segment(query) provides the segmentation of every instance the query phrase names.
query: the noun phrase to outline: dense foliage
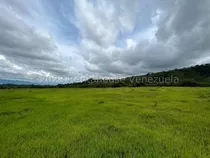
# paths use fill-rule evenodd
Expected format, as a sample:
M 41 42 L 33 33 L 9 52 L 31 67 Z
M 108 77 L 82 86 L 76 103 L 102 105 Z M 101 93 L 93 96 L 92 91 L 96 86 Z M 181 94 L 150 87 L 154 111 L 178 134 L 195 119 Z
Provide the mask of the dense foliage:
M 130 87 L 151 86 L 210 86 L 210 64 L 205 64 L 207 65 L 198 65 L 193 67 L 187 68 L 178 69 L 167 71 L 155 73 L 149 73 L 145 75 L 141 76 L 134 76 L 121 79 L 109 80 L 98 80 L 90 79 L 84 82 L 78 83 L 68 84 L 62 85 L 58 85 L 58 87 L 63 87 L 61 88 L 68 87 L 92 87 L 96 88 L 101 87 Z

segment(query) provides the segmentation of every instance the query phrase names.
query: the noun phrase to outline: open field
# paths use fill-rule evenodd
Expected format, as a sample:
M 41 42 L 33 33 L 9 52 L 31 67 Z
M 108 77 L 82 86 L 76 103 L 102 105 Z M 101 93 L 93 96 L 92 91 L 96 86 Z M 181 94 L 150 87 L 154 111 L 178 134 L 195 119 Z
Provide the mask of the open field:
M 210 157 L 210 88 L 156 88 L 127 88 L 105 89 L 34 89 L 0 90 L 0 157 L 9 157 L 13 158 L 18 157 L 26 158 L 35 157 L 47 157 L 51 158 L 58 157 L 88 158 L 101 157 L 122 157 L 145 157 L 161 157 Z

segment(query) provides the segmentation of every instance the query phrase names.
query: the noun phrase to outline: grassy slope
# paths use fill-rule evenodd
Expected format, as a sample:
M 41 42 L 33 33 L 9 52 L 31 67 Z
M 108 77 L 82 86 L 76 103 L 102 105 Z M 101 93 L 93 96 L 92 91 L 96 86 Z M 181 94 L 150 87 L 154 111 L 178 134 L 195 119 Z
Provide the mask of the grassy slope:
M 210 88 L 120 88 L 118 89 L 35 89 L 29 90 L 25 89 L 13 90 L 0 90 L 0 157 L 21 157 L 25 158 L 36 157 L 73 157 L 77 158 L 88 157 L 169 157 L 210 157 Z

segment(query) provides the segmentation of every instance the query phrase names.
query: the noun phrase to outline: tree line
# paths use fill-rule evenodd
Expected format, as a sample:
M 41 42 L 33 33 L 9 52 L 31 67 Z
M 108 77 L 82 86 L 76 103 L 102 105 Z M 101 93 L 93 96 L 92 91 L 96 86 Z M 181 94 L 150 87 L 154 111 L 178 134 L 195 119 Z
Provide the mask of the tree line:
M 114 87 L 112 88 L 121 87 L 136 87 L 157 86 L 178 86 L 185 87 L 183 86 L 192 87 L 206 87 L 210 86 L 210 64 L 207 64 L 203 65 L 198 65 L 186 68 L 177 69 L 173 70 L 160 72 L 156 73 L 149 73 L 145 75 L 128 77 L 119 79 L 94 79 L 92 78 L 86 81 L 81 82 L 77 83 L 62 84 L 54 85 L 24 85 L 4 84 L 0 85 L 0 89 L 21 88 L 103 88 Z

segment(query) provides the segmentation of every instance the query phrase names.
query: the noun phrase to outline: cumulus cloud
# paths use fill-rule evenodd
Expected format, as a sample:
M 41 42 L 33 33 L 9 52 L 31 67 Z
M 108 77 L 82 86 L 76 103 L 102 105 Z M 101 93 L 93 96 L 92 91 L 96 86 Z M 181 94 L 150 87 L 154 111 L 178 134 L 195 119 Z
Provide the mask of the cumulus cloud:
M 203 0 L 201 3 L 196 0 L 171 0 L 167 1 L 153 0 L 135 0 L 131 1 L 125 0 L 62 0 L 56 3 L 48 0 L 44 1 L 38 0 L 35 2 L 31 1 L 27 2 L 22 0 L 2 0 L 0 3 L 0 77 L 8 76 L 10 78 L 16 76 L 26 78 L 33 76 L 57 76 L 62 77 L 77 76 L 90 77 L 94 76 L 101 77 L 125 76 L 143 74 L 149 72 L 159 71 L 209 62 L 210 54 L 210 15 L 210 0 Z
M 138 23 L 138 16 L 142 16 L 136 10 L 142 8 L 141 3 L 136 3 L 140 1 L 132 2 L 132 5 L 127 5 L 128 1 L 117 1 L 118 7 L 113 4 L 112 7 L 102 10 L 102 14 L 106 14 L 106 10 L 111 10 L 114 5 L 114 8 L 110 17 L 114 21 L 114 25 L 117 29 L 110 29 L 109 26 L 113 27 L 112 23 L 105 23 L 101 22 L 100 25 L 110 31 L 111 33 L 107 34 L 103 31 L 103 38 L 110 37 L 109 34 L 116 35 L 111 37 L 109 41 L 116 41 L 121 29 L 123 33 L 133 32 L 135 33 L 131 36 L 124 37 L 124 47 L 117 47 L 111 42 L 105 47 L 97 43 L 98 40 L 90 39 L 85 40 L 92 40 L 95 45 L 93 44 L 85 49 L 86 50 L 85 55 L 92 56 L 92 60 L 87 60 L 92 67 L 94 67 L 93 71 L 97 70 L 97 72 L 105 73 L 136 74 L 140 74 L 146 71 L 152 72 L 153 71 L 159 71 L 168 69 L 196 64 L 198 60 L 201 61 L 207 61 L 199 59 L 209 57 L 209 37 L 210 29 L 209 21 L 210 17 L 209 2 L 208 0 L 204 0 L 203 3 L 199 3 L 195 0 L 177 0 L 175 1 L 155 1 L 155 6 L 151 10 L 150 25 L 138 32 L 133 31 Z M 121 19 L 124 15 L 127 16 L 124 24 Z M 95 14 L 91 12 L 88 13 L 94 16 Z M 93 28 L 97 28 L 98 24 L 96 24 Z M 115 57 L 112 55 L 117 56 L 117 62 Z M 92 9 L 94 6 L 92 3 L 91 5 Z M 136 19 L 131 21 L 127 19 Z M 97 4 L 94 8 L 98 8 Z M 125 24 L 126 22 L 130 25 Z
M 10 77 L 16 77 L 15 73 L 19 73 L 22 78 L 29 78 L 30 74 L 43 75 L 42 71 L 43 72 L 52 76 L 64 76 L 69 74 L 67 67 L 64 66 L 64 61 L 62 61 L 58 51 L 56 43 L 50 35 L 46 32 L 39 31 L 38 29 L 34 28 L 26 23 L 21 17 L 20 19 L 18 12 L 9 5 L 1 4 L 0 7 L 0 48 L 1 60 L 4 60 L 1 64 L 1 77 L 5 77 L 5 73 L 13 75 Z M 5 65 L 7 68 L 6 70 Z M 27 73 L 32 72 L 34 73 Z

